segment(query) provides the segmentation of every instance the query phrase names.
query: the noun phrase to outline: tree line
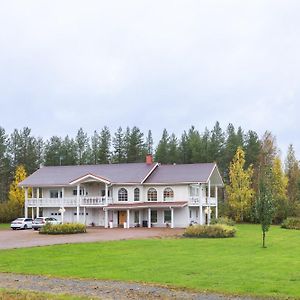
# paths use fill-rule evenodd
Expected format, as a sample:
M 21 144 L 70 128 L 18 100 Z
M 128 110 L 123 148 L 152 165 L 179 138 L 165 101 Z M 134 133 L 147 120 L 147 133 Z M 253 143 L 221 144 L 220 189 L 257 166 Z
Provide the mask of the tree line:
M 77 132 L 76 136 L 53 136 L 46 140 L 40 137 L 33 136 L 30 128 L 15 129 L 11 134 L 6 133 L 5 129 L 0 126 L 0 201 L 7 201 L 9 188 L 13 180 L 17 166 L 23 165 L 27 174 L 31 174 L 42 165 L 70 165 L 135 162 L 144 162 L 146 154 L 153 154 L 155 161 L 166 164 L 184 163 L 217 162 L 225 183 L 230 183 L 230 165 L 239 147 L 243 150 L 245 159 L 244 168 L 252 168 L 251 178 L 255 179 L 250 183 L 254 192 L 258 192 L 259 183 L 258 179 L 261 174 L 262 164 L 274 166 L 285 176 L 286 184 L 282 190 L 289 202 L 295 205 L 285 209 L 285 215 L 299 213 L 296 208 L 300 201 L 300 179 L 299 162 L 296 158 L 293 146 L 289 147 L 284 166 L 280 158 L 280 152 L 276 145 L 275 137 L 268 131 L 261 137 L 253 130 L 246 131 L 239 127 L 229 124 L 224 131 L 217 121 L 212 129 L 205 128 L 202 132 L 193 126 L 183 132 L 180 137 L 164 129 L 159 141 L 154 144 L 151 129 L 145 134 L 137 126 L 124 128 L 120 127 L 112 134 L 107 126 L 106 126 L 89 136 L 81 127 Z M 251 213 L 247 213 L 243 219 L 251 220 Z M 223 212 L 228 208 L 228 203 L 223 203 Z

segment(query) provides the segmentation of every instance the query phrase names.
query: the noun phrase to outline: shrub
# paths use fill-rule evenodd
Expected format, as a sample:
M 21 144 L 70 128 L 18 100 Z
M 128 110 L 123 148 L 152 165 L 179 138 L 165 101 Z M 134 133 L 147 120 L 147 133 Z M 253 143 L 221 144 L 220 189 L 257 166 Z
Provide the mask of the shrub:
M 55 225 L 53 224 L 47 223 L 40 229 L 39 233 L 44 234 L 66 234 L 85 233 L 86 231 L 86 227 L 84 224 L 76 223 L 71 223 L 59 224 Z
M 212 219 L 210 223 L 210 224 L 214 225 L 212 224 L 222 224 L 230 226 L 234 226 L 235 225 L 235 221 L 230 218 L 226 217 L 220 217 L 217 219 Z
M 281 225 L 282 228 L 289 229 L 296 229 L 300 230 L 300 218 L 292 217 L 290 217 L 285 220 L 284 221 Z
M 216 224 L 214 225 L 195 225 L 187 227 L 184 233 L 185 238 L 186 237 L 207 238 L 223 238 L 234 237 L 236 232 L 236 230 L 234 227 L 222 224 Z

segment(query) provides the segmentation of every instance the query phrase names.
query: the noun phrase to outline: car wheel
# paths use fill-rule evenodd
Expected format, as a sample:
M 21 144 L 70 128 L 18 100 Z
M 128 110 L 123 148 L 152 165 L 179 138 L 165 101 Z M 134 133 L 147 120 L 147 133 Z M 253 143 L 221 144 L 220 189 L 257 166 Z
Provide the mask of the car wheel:
M 39 230 L 37 229 L 39 228 L 34 228 L 35 231 Z
M 16 230 L 16 228 L 12 228 L 12 230 Z
M 25 224 L 23 228 L 25 231 L 27 229 L 27 225 Z

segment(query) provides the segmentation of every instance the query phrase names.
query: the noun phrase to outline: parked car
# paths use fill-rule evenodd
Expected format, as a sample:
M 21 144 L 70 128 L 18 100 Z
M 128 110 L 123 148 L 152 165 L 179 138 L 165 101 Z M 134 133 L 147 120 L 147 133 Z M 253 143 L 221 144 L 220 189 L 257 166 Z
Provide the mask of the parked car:
M 30 218 L 17 218 L 16 220 L 12 221 L 10 226 L 12 230 L 21 229 L 31 229 L 32 227 L 33 220 Z
M 44 226 L 47 223 L 56 224 L 60 224 L 61 222 L 56 219 L 52 217 L 39 217 L 35 219 L 32 224 L 32 228 L 35 230 L 37 230 Z

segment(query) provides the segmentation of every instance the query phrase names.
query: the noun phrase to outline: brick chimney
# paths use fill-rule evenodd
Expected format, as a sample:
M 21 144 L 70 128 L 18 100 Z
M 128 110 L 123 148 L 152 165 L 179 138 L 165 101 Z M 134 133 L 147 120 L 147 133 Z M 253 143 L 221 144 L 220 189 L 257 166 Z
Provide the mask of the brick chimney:
M 153 158 L 152 154 L 147 154 L 146 157 L 146 164 L 149 165 L 153 164 Z

